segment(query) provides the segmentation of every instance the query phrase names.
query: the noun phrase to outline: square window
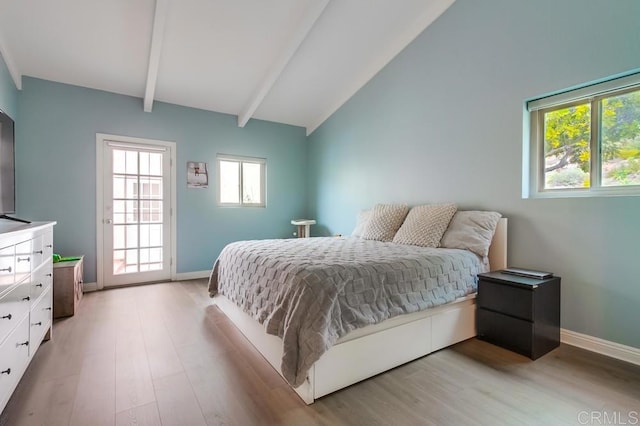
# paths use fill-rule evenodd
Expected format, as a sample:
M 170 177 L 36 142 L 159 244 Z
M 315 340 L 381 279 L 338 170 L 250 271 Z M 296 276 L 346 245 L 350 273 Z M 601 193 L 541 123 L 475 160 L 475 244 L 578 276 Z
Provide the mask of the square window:
M 266 179 L 266 160 L 258 158 L 234 157 L 230 156 L 218 156 L 217 162 L 218 180 L 218 204 L 222 206 L 247 207 L 266 207 L 265 197 Z

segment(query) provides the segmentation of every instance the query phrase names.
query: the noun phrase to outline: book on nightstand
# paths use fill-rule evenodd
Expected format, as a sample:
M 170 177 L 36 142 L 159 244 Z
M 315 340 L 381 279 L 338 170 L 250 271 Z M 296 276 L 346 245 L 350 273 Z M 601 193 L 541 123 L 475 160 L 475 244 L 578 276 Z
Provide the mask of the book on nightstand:
M 537 279 L 547 279 L 553 277 L 553 273 L 548 272 L 531 270 L 527 269 L 510 267 L 502 270 L 501 272 L 507 274 Z

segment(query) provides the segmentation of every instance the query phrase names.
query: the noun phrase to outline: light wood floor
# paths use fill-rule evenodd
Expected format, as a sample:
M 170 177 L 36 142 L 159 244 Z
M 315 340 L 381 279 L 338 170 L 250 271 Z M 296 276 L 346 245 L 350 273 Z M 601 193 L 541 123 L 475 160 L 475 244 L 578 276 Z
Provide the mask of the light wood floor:
M 125 288 L 86 294 L 76 316 L 55 322 L 53 340 L 42 345 L 0 419 L 1 425 L 250 425 L 257 424 L 316 425 L 463 425 L 470 424 L 501 425 L 612 424 L 603 420 L 617 418 L 619 424 L 638 424 L 640 405 L 640 368 L 565 345 L 534 362 L 487 343 L 472 339 L 405 365 L 320 399 L 307 407 L 207 297 L 205 280 L 190 281 Z

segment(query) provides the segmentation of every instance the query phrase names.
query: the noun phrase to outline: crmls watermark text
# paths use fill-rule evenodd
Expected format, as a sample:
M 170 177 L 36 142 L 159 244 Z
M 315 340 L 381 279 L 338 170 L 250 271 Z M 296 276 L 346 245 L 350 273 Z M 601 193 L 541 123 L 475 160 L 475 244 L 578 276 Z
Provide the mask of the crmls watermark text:
M 636 411 L 623 412 L 617 411 L 588 411 L 584 410 L 579 412 L 577 418 L 579 425 L 640 425 L 640 414 Z

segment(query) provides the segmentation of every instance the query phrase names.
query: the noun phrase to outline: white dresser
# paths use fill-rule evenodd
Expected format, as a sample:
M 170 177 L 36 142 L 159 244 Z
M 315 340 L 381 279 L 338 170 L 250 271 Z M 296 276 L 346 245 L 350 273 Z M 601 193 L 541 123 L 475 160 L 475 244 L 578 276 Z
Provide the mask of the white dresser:
M 0 226 L 0 410 L 3 410 L 32 358 L 43 340 L 47 340 L 51 337 L 52 317 L 52 274 L 53 228 L 54 222 L 34 222 L 30 224 L 23 224 L 1 221 Z

